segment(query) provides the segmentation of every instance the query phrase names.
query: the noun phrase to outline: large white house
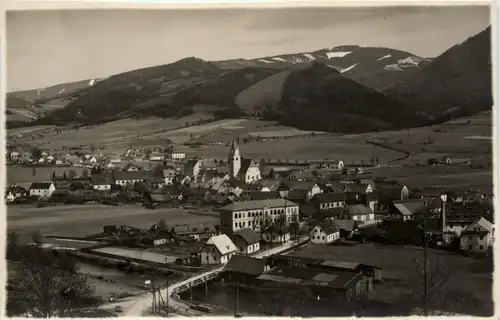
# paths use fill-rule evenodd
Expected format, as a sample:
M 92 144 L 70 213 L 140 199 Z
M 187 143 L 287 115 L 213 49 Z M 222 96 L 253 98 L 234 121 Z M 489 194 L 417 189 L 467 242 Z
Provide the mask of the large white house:
M 224 232 L 231 233 L 244 228 L 250 228 L 257 231 L 261 231 L 261 226 L 265 223 L 266 219 L 271 222 L 278 222 L 278 219 L 284 219 L 285 224 L 288 224 L 298 219 L 299 211 L 299 205 L 286 199 L 268 199 L 264 200 L 258 200 L 234 202 L 221 208 L 220 211 L 220 220 L 221 228 Z
M 226 264 L 237 251 L 237 248 L 228 236 L 224 234 L 220 234 L 222 235 L 213 236 L 208 240 L 202 248 L 200 252 L 200 260 L 202 264 Z
M 311 242 L 317 244 L 328 244 L 332 243 L 340 238 L 340 231 L 338 227 L 330 220 L 325 221 L 320 223 L 312 230 L 310 234 Z
M 462 251 L 469 252 L 483 252 L 487 251 L 492 244 L 494 239 L 494 229 L 493 224 L 489 221 L 482 217 L 481 217 L 463 230 L 460 236 L 460 246 Z
M 35 182 L 36 183 L 32 183 L 29 189 L 29 195 L 38 197 L 40 199 L 48 199 L 56 189 L 54 184 L 50 182 L 45 183 Z
M 259 180 L 262 178 L 259 166 L 256 162 L 251 159 L 245 159 L 241 157 L 239 149 L 237 142 L 233 140 L 230 150 L 229 157 L 228 156 L 229 172 L 230 176 L 237 178 L 247 183 L 251 183 Z

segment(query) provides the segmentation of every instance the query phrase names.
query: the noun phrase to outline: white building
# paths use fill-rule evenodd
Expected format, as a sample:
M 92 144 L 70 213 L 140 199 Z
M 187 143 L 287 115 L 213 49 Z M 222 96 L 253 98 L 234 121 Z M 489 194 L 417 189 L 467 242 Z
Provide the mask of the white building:
M 287 225 L 288 224 L 298 219 L 299 211 L 299 205 L 285 199 L 268 199 L 264 200 L 242 201 L 229 204 L 220 209 L 220 219 L 221 229 L 229 233 L 237 231 L 244 228 L 250 228 L 257 231 L 260 231 L 266 220 L 273 222 L 278 222 L 282 217 Z
M 186 158 L 186 153 L 178 150 L 173 150 L 169 155 L 171 159 L 176 160 L 182 160 Z
M 228 161 L 230 176 L 237 178 L 247 183 L 251 183 L 262 179 L 261 173 L 259 167 L 257 163 L 251 159 L 245 159 L 241 157 L 239 149 L 237 142 L 233 140 L 230 150 Z
M 107 191 L 111 190 L 111 185 L 113 184 L 111 176 L 102 174 L 94 174 L 91 176 L 92 182 L 92 186 L 94 190 L 99 191 Z
M 175 179 L 176 179 L 176 174 L 175 170 L 171 169 L 165 169 L 164 171 L 163 169 L 164 184 L 167 185 L 171 185 L 173 184 Z
M 16 151 L 12 151 L 10 154 L 10 159 L 13 160 L 18 160 L 20 155 L 20 153 Z
M 238 252 L 242 254 L 251 254 L 256 252 L 260 250 L 260 241 L 261 237 L 260 234 L 249 228 L 241 229 L 234 233 L 231 239 L 238 249 Z
M 311 231 L 310 236 L 311 242 L 315 244 L 328 244 L 332 243 L 340 238 L 340 231 L 338 227 L 332 222 L 328 220 L 320 223 Z
M 469 252 L 483 252 L 487 251 L 492 244 L 494 239 L 494 225 L 486 219 L 482 217 L 471 224 L 461 233 L 460 238 L 460 246 L 462 251 Z
M 40 199 L 46 199 L 50 198 L 50 197 L 55 190 L 55 185 L 52 183 L 43 183 L 35 182 L 37 183 L 32 183 L 29 189 L 29 195 L 38 197 Z
M 165 159 L 165 155 L 163 153 L 157 152 L 152 152 L 149 157 L 149 160 L 154 161 L 163 161 Z
M 209 239 L 201 249 L 200 256 L 201 264 L 207 265 L 208 264 L 226 264 L 237 251 L 237 248 L 228 236 L 224 234 L 220 234 L 222 235 L 213 236 Z
M 143 172 L 137 171 L 131 171 L 133 172 L 125 171 L 117 171 L 119 172 L 115 172 L 115 183 L 116 185 L 120 185 L 122 187 L 128 186 L 132 186 L 136 183 L 144 180 L 144 176 Z
M 358 204 L 354 205 L 348 205 L 344 208 L 340 208 L 340 213 L 337 218 L 340 219 L 355 220 L 358 224 L 358 225 L 375 223 L 375 213 L 368 207 L 362 204 Z

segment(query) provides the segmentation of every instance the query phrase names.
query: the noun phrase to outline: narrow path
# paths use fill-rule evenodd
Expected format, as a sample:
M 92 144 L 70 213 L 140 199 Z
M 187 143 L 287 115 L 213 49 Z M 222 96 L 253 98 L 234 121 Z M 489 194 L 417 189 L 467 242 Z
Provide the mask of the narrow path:
M 399 161 L 407 160 L 408 159 L 412 157 L 411 153 L 407 151 L 402 149 L 396 148 L 380 143 L 368 140 L 365 141 L 365 142 L 372 145 L 389 150 L 405 154 L 403 157 L 387 161 L 387 163 L 393 163 Z

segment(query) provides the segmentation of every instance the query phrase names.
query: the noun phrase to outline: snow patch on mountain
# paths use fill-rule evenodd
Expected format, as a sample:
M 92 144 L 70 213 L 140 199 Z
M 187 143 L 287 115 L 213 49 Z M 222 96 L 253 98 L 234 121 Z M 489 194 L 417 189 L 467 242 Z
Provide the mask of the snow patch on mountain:
M 58 93 L 58 95 L 59 95 L 66 91 L 66 89 L 65 88 L 61 89 Z
M 274 57 L 271 59 L 282 62 L 288 62 L 286 60 L 280 57 Z
M 312 55 L 308 53 L 302 55 L 304 55 L 304 56 L 310 60 L 310 61 L 315 60 L 315 57 Z
M 391 54 L 387 54 L 389 55 L 386 55 L 376 60 L 378 61 L 392 57 L 391 56 Z
M 389 71 L 402 71 L 404 70 L 400 68 L 398 64 L 389 64 L 391 65 L 386 65 L 384 68 L 384 70 Z
M 419 60 L 418 62 L 415 57 L 410 56 L 404 59 L 398 60 L 398 64 L 408 65 L 412 65 L 417 66 L 419 64 Z
M 297 63 L 301 63 L 305 62 L 305 60 L 299 57 L 294 56 L 292 59 L 292 60 L 294 64 Z
M 96 80 L 95 79 L 91 79 L 93 80 L 90 80 L 89 84 L 87 85 L 92 86 L 94 85 Z
M 262 59 L 257 60 L 264 63 L 272 64 L 273 62 Z
M 351 70 L 359 64 L 360 63 L 357 63 L 353 65 L 341 70 L 340 73 L 344 73 L 349 71 Z
M 340 52 L 327 52 L 326 55 L 328 59 L 336 58 L 340 58 L 344 57 L 349 54 L 353 52 L 351 51 L 346 52 L 342 52 L 338 51 Z

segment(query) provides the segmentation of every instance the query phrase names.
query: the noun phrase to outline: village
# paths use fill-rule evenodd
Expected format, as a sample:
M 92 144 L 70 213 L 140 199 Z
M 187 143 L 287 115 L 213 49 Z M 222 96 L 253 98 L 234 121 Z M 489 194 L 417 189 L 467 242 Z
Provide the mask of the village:
M 223 282 L 227 291 L 231 283 L 241 290 L 255 294 L 258 287 L 275 288 L 308 288 L 313 301 L 336 301 L 338 313 L 350 315 L 353 306 L 337 301 L 355 301 L 384 287 L 384 268 L 375 261 L 367 263 L 365 258 L 342 260 L 334 251 L 373 245 L 421 247 L 476 259 L 491 259 L 494 238 L 492 196 L 478 190 L 449 190 L 435 186 L 421 186 L 416 190 L 393 179 L 370 179 L 369 171 L 382 165 L 374 162 L 363 167 L 346 164 L 341 160 L 297 161 L 279 165 L 266 165 L 266 159 L 257 160 L 245 158 L 236 137 L 230 144 L 228 159 L 208 159 L 191 157 L 172 147 L 159 148 L 147 151 L 128 149 L 121 155 L 103 157 L 100 153 L 56 154 L 41 150 L 29 153 L 12 150 L 6 154 L 10 166 L 23 166 L 35 172 L 44 166 L 65 168 L 25 187 L 15 183 L 6 188 L 5 199 L 9 209 L 26 210 L 30 207 L 69 210 L 76 206 L 106 206 L 111 210 L 166 210 L 159 221 L 145 221 L 151 227 L 143 228 L 123 223 L 116 217 L 116 223 L 103 225 L 101 231 L 83 236 L 32 235 L 32 244 L 51 250 L 67 251 L 80 260 L 108 267 L 176 275 L 174 284 L 162 285 L 146 280 L 143 285 L 154 295 L 140 298 L 130 308 L 116 307 L 115 311 L 124 315 L 141 315 L 153 303 L 152 314 L 171 313 L 197 315 L 215 312 L 216 307 L 193 301 L 193 289 L 213 283 Z M 185 223 L 172 223 L 168 213 L 176 210 L 185 212 L 194 218 Z M 451 165 L 446 158 L 428 165 Z M 301 313 L 299 311 L 281 310 L 277 314 Z M 197 217 L 213 219 L 196 221 Z M 118 303 L 114 297 L 110 297 L 110 302 Z M 241 314 L 235 306 L 234 315 Z

